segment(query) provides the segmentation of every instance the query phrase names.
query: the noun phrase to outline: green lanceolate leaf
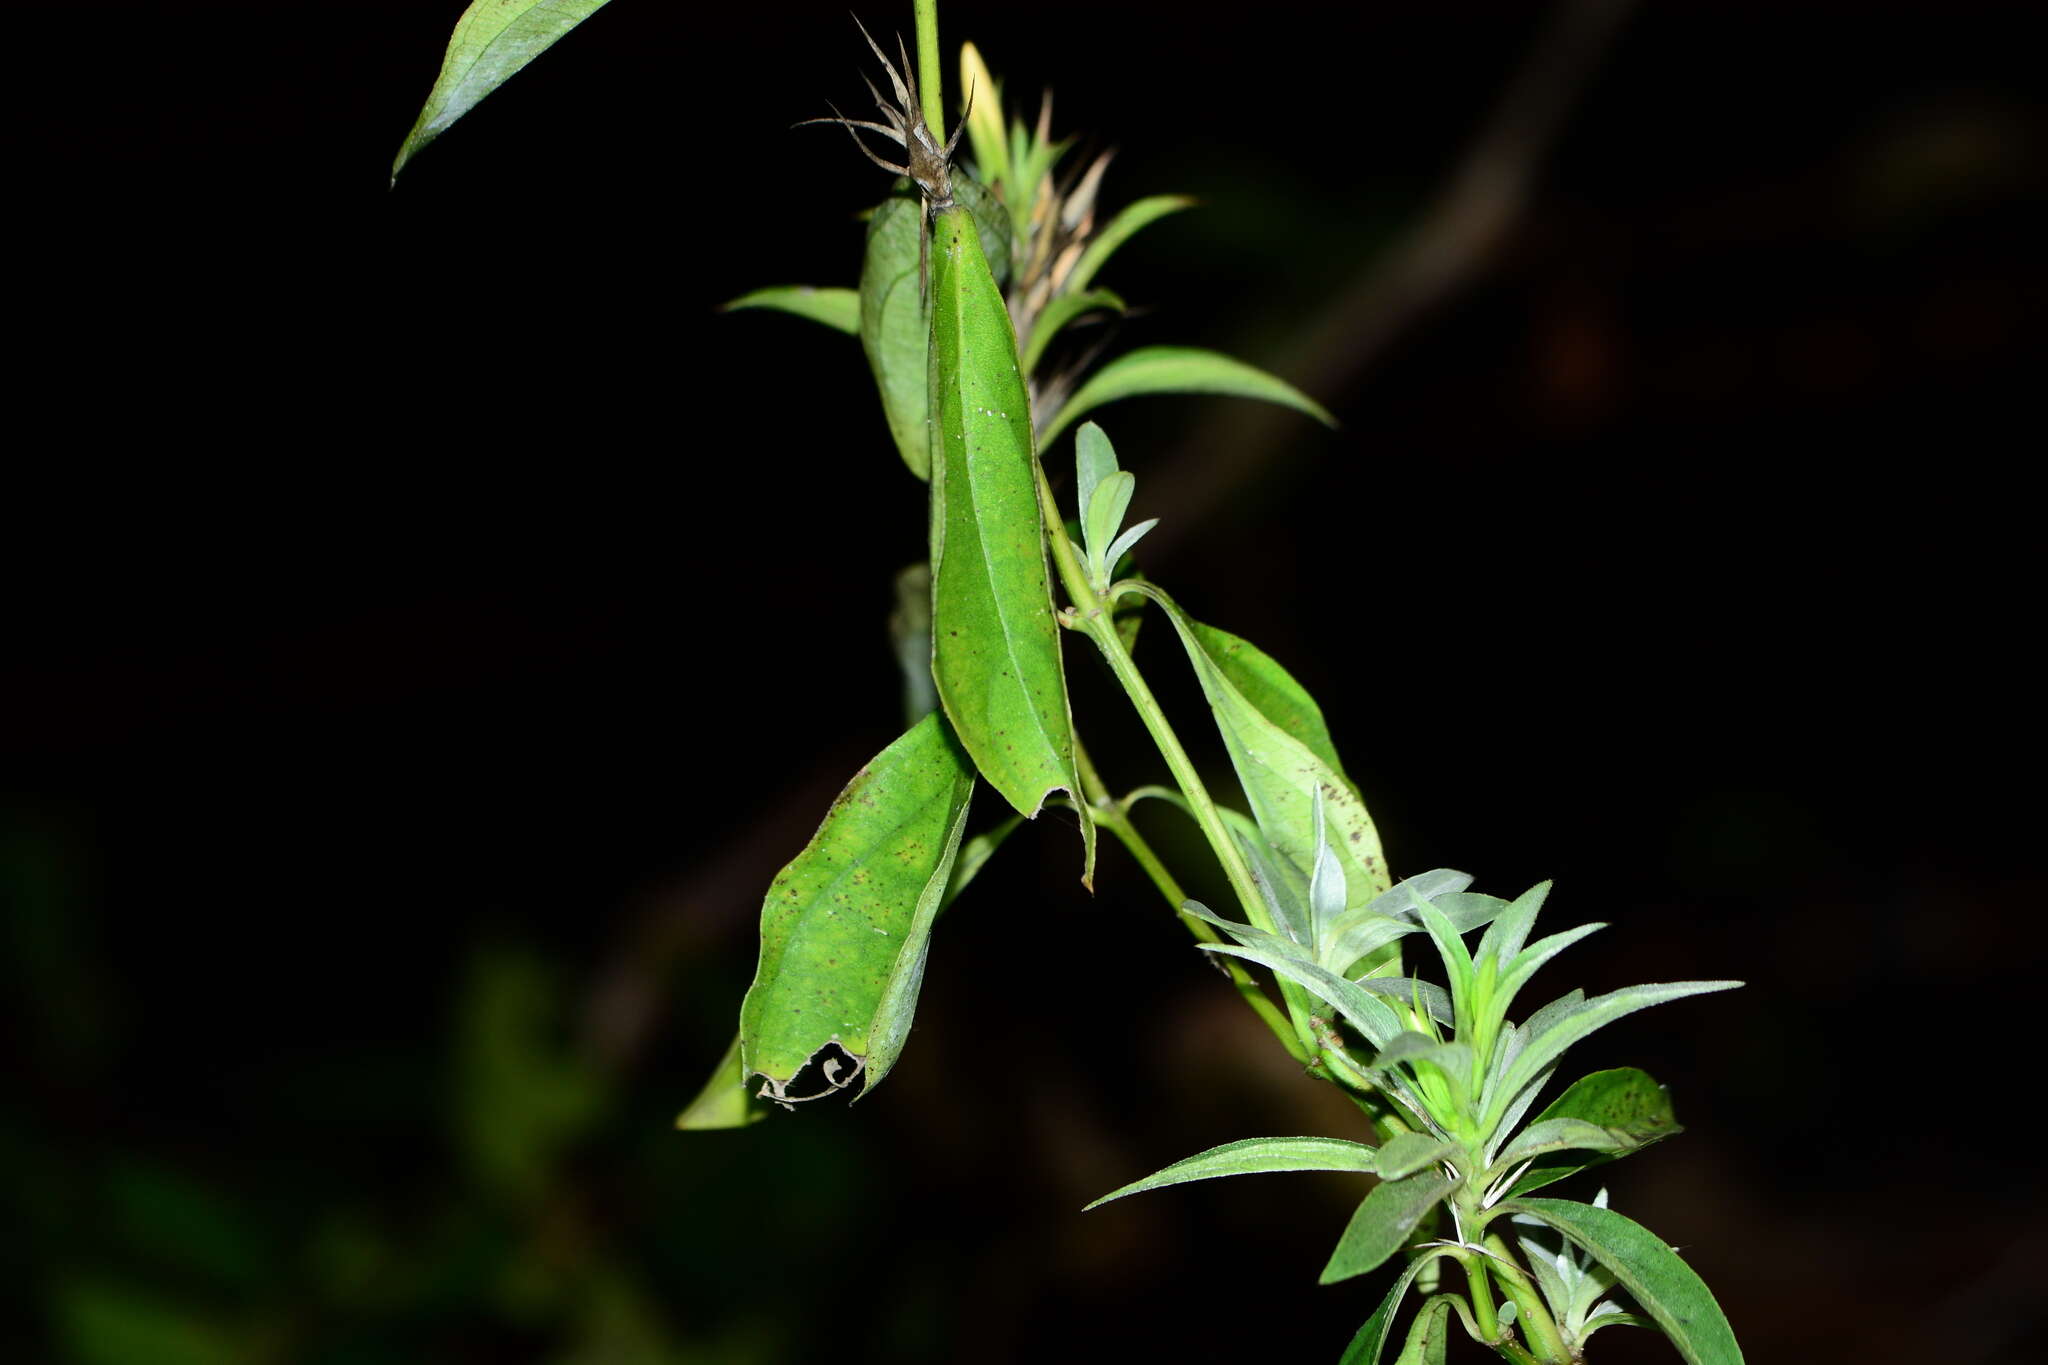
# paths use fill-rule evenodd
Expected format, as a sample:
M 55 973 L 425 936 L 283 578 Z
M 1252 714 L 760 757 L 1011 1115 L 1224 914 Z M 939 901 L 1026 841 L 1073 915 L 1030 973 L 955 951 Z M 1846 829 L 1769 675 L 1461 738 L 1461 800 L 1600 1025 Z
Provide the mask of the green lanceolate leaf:
M 1181 635 L 1249 803 L 1267 842 L 1307 879 L 1317 855 L 1315 811 L 1319 793 L 1327 838 L 1342 865 L 1346 885 L 1355 901 L 1368 901 L 1390 887 L 1377 831 L 1355 787 L 1329 760 L 1335 757 L 1312 700 L 1269 658 L 1235 637 L 1195 622 L 1157 589 L 1148 592 L 1166 611 Z M 1250 694 L 1238 684 L 1241 677 L 1251 686 Z M 1273 708 L 1271 715 L 1253 697 Z
M 777 286 L 754 290 L 722 305 L 724 311 L 760 308 L 785 312 L 809 319 L 850 335 L 857 335 L 860 330 L 860 295 L 855 289 L 808 286 Z
M 1741 981 L 1706 981 L 1640 985 L 1589 998 L 1556 1013 L 1538 1030 L 1532 1017 L 1525 1044 L 1497 1082 L 1491 1085 L 1485 1100 L 1487 1126 L 1497 1121 L 1517 1095 L 1560 1057 L 1572 1045 L 1619 1018 L 1641 1009 L 1691 996 L 1740 987 Z
M 741 1009 L 741 1065 L 745 1074 L 762 1076 L 765 1095 L 785 1103 L 817 1096 L 794 1093 L 789 1086 L 814 1058 L 836 1043 L 852 1066 L 830 1056 L 820 1060 L 821 1093 L 846 1086 L 864 1066 L 869 1087 L 879 1083 L 900 1048 L 923 972 L 929 929 L 949 880 L 972 792 L 972 769 L 941 716 L 926 716 L 861 770 L 839 795 L 810 844 L 774 879 L 762 906 L 760 965 Z
M 743 1127 L 765 1116 L 762 1108 L 751 1104 L 746 1071 L 740 1054 L 740 1038 L 736 1035 L 711 1077 L 699 1094 L 678 1117 L 675 1125 L 682 1130 L 711 1130 Z
M 1328 1285 L 1375 1269 L 1396 1253 L 1422 1218 L 1456 1187 L 1457 1181 L 1431 1170 L 1377 1185 L 1355 1211 L 1318 1282 Z
M 403 142 L 392 167 L 393 180 L 414 155 L 500 85 L 600 7 L 607 0 L 474 0 L 458 21 L 445 55 L 442 68 L 416 123 Z
M 1666 1334 L 1689 1365 L 1742 1365 L 1743 1356 L 1729 1323 L 1704 1281 L 1668 1245 L 1637 1223 L 1613 1211 L 1571 1201 L 1548 1199 L 1526 1199 L 1503 1202 L 1501 1209 L 1530 1215 L 1555 1229 L 1605 1267 Z
M 1433 1261 L 1447 1255 L 1443 1249 L 1427 1251 L 1410 1260 L 1373 1314 L 1354 1336 L 1339 1365 L 1378 1365 L 1403 1298 L 1420 1272 Z
M 1068 704 L 1045 555 L 1028 405 L 1007 310 L 988 272 L 970 215 L 958 206 L 936 215 L 931 255 L 933 299 L 930 363 L 933 445 L 931 558 L 934 576 L 934 676 L 942 707 L 984 778 L 1025 817 L 1034 816 L 1051 791 L 1078 792 Z
M 1680 1132 L 1667 1091 L 1646 1073 L 1637 1068 L 1620 1068 L 1591 1073 L 1570 1086 L 1536 1117 L 1525 1132 L 1534 1131 L 1549 1120 L 1580 1119 L 1617 1138 L 1619 1145 L 1611 1152 L 1564 1150 L 1539 1155 L 1511 1188 L 1510 1196 L 1520 1196 L 1586 1169 L 1627 1155 L 1641 1147 Z
M 892 196 L 875 209 L 869 220 L 859 292 L 859 332 L 881 398 L 888 427 L 904 462 L 919 479 L 929 479 L 930 460 L 927 427 L 929 318 L 919 272 L 924 207 L 913 191 Z
M 1040 449 L 1048 449 L 1064 427 L 1103 404 L 1134 396 L 1165 393 L 1205 393 L 1259 399 L 1295 409 L 1333 427 L 1336 421 L 1325 409 L 1290 384 L 1262 370 L 1219 353 L 1197 348 L 1157 346 L 1135 350 L 1106 364 L 1073 394 L 1062 409 L 1047 422 L 1040 438 Z
M 1087 314 L 1098 312 L 1124 313 L 1126 305 L 1120 297 L 1108 290 L 1092 290 L 1079 293 L 1062 293 L 1048 302 L 1033 324 L 1021 358 L 1021 367 L 1028 376 L 1034 372 L 1046 349 L 1063 328 Z
M 1441 1294 L 1430 1298 L 1418 1312 L 1411 1325 L 1404 1348 L 1396 1361 L 1396 1365 L 1445 1365 L 1451 1324 L 1450 1311 L 1457 1298 L 1449 1294 Z
M 1088 1204 L 1085 1211 L 1125 1196 L 1192 1181 L 1236 1175 L 1290 1171 L 1338 1171 L 1370 1174 L 1376 1171 L 1377 1150 L 1361 1143 L 1321 1137 L 1277 1137 L 1247 1139 L 1218 1146 L 1169 1166 L 1148 1177 L 1125 1186 Z
M 1168 215 L 1193 206 L 1196 201 L 1190 197 L 1178 195 L 1160 195 L 1141 199 L 1123 208 L 1095 234 L 1064 283 L 1064 288 L 1069 294 L 1085 291 L 1095 275 L 1121 245 L 1140 229 Z

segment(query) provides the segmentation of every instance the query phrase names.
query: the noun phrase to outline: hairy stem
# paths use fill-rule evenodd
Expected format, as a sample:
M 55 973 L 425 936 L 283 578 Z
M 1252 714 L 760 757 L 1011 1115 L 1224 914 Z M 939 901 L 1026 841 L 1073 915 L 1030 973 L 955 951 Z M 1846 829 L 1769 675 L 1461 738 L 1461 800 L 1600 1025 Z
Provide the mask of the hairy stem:
M 1459 1259 L 1467 1277 L 1468 1287 L 1477 1327 L 1480 1333 L 1490 1341 L 1498 1341 L 1502 1335 L 1488 1276 L 1477 1255 L 1470 1252 L 1460 1252 Z
M 1565 1365 L 1573 1359 L 1539 1291 L 1517 1262 L 1505 1241 L 1497 1234 L 1488 1234 L 1482 1243 L 1493 1256 L 1486 1264 L 1488 1271 L 1516 1305 L 1518 1322 L 1534 1353 L 1544 1362 Z

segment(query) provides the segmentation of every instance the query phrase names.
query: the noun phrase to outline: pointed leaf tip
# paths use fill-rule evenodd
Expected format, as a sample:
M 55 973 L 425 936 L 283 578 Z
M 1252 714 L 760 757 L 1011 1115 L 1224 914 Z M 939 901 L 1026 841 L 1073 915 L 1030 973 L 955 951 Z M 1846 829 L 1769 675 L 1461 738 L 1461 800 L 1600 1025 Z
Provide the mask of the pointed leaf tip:
M 723 313 L 757 308 L 778 311 L 809 319 L 848 335 L 858 335 L 860 328 L 860 297 L 857 291 L 849 288 L 793 285 L 767 287 L 751 291 L 718 306 Z
M 1107 363 L 1076 391 L 1061 410 L 1047 422 L 1040 439 L 1040 449 L 1047 449 L 1066 426 L 1100 405 L 1129 397 L 1165 393 L 1208 393 L 1257 399 L 1289 407 L 1334 428 L 1337 420 L 1324 407 L 1292 385 L 1259 368 L 1214 351 L 1190 347 L 1158 346 L 1137 349 Z
M 602 6 L 608 0 L 473 0 L 453 30 L 439 75 L 413 127 L 400 146 L 391 170 L 392 183 L 412 157 L 503 83 Z

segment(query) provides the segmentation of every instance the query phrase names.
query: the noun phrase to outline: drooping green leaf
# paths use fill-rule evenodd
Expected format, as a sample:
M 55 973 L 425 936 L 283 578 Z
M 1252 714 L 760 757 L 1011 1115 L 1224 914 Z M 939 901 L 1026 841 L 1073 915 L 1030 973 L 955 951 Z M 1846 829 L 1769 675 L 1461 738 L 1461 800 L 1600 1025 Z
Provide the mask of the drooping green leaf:
M 455 25 L 440 73 L 414 126 L 405 139 L 392 166 L 393 182 L 410 158 L 494 90 L 604 4 L 607 0 L 474 0 Z
M 1560 1013 L 1539 1032 L 1529 1028 L 1527 1043 L 1484 1098 L 1487 1122 L 1495 1122 L 1520 1091 L 1557 1060 L 1566 1049 L 1606 1025 L 1634 1011 L 1691 996 L 1735 988 L 1743 984 L 1737 980 L 1648 984 L 1622 989 L 1585 1000 Z
M 849 335 L 859 335 L 861 305 L 859 291 L 847 288 L 794 285 L 769 287 L 755 290 L 731 300 L 721 307 L 725 311 L 760 308 L 785 312 L 812 320 Z
M 1552 1119 L 1573 1118 L 1588 1122 L 1624 1141 L 1611 1153 L 1560 1151 L 1539 1156 L 1511 1187 L 1510 1195 L 1517 1197 L 1586 1169 L 1615 1159 L 1683 1130 L 1675 1118 L 1668 1091 L 1642 1070 L 1630 1067 L 1593 1072 L 1571 1085 L 1532 1121 L 1531 1130 Z
M 677 1128 L 688 1130 L 712 1130 L 745 1126 L 767 1117 L 768 1108 L 754 1102 L 741 1056 L 738 1034 L 703 1089 L 677 1120 Z M 961 842 L 938 907 L 942 915 L 974 879 L 993 854 L 1021 823 L 1021 817 L 1012 815 L 991 829 Z M 871 1086 L 880 1078 L 871 1052 L 867 1072 Z
M 1090 290 L 1083 293 L 1061 293 L 1047 303 L 1034 322 L 1021 357 L 1021 367 L 1026 375 L 1033 374 L 1046 349 L 1059 333 L 1071 323 L 1090 313 L 1107 311 L 1121 314 L 1126 310 L 1126 304 L 1119 296 L 1108 290 Z
M 701 1092 L 678 1116 L 675 1127 L 684 1130 L 704 1131 L 743 1127 L 764 1117 L 766 1112 L 751 1102 L 746 1070 L 741 1056 L 740 1039 L 737 1034 Z
M 1433 1171 L 1423 1171 L 1399 1180 L 1381 1182 L 1366 1196 L 1350 1220 L 1318 1282 L 1330 1284 L 1376 1269 L 1399 1250 L 1421 1219 L 1456 1187 L 1457 1181 Z
M 1742 1365 L 1743 1355 L 1727 1319 L 1703 1280 L 1663 1241 L 1637 1223 L 1613 1211 L 1573 1201 L 1549 1199 L 1523 1199 L 1504 1202 L 1501 1209 L 1529 1214 L 1555 1229 L 1603 1265 L 1667 1335 L 1689 1365 Z
M 1295 409 L 1332 427 L 1336 422 L 1326 409 L 1283 380 L 1242 361 L 1202 348 L 1156 346 L 1137 349 L 1107 363 L 1077 389 L 1058 413 L 1047 422 L 1040 438 L 1040 449 L 1048 449 L 1065 427 L 1100 405 L 1135 396 L 1166 393 L 1204 393 L 1258 399 Z
M 807 1065 L 835 1043 L 853 1066 L 845 1072 L 836 1058 L 821 1059 L 825 1090 L 843 1088 L 864 1065 L 870 1087 L 878 1083 L 901 1043 L 922 973 L 929 927 L 955 861 L 972 787 L 972 768 L 942 718 L 935 713 L 920 721 L 861 770 L 840 794 L 811 842 L 773 881 L 762 906 L 760 965 L 741 1010 L 741 1065 L 747 1076 L 761 1075 L 767 1095 L 785 1103 L 814 1096 L 793 1094 L 788 1086 Z
M 1411 1324 L 1404 1348 L 1395 1365 L 1445 1365 L 1450 1334 L 1450 1311 L 1457 1298 L 1456 1294 L 1438 1294 L 1426 1301 Z
M 1376 1149 L 1360 1143 L 1321 1137 L 1277 1137 L 1247 1139 L 1224 1144 L 1183 1160 L 1099 1198 L 1085 1207 L 1084 1211 L 1126 1196 L 1181 1183 L 1236 1175 L 1293 1171 L 1337 1171 L 1370 1174 L 1376 1172 Z
M 934 677 L 943 709 L 983 777 L 1021 814 L 1031 818 L 1053 791 L 1078 792 L 1068 703 L 1045 555 L 1028 400 L 1016 363 L 1014 339 L 1004 302 L 988 272 L 970 215 L 956 206 L 935 216 L 932 250 L 933 311 L 930 357 L 933 401 L 932 552 L 934 583 Z
M 1097 273 L 1121 245 L 1142 228 L 1168 215 L 1193 206 L 1196 201 L 1191 197 L 1179 195 L 1159 195 L 1141 199 L 1123 208 L 1095 234 L 1064 283 L 1064 288 L 1072 294 L 1084 291 Z
M 1342 865 L 1350 895 L 1361 900 L 1373 898 L 1390 886 L 1376 829 L 1355 787 L 1317 751 L 1329 752 L 1327 734 L 1312 701 L 1276 664 L 1241 641 L 1213 628 L 1201 629 L 1165 594 L 1153 588 L 1149 594 L 1161 605 L 1181 636 L 1239 779 L 1266 841 L 1306 879 L 1317 854 L 1315 807 L 1320 794 L 1329 841 Z M 1239 676 L 1253 682 L 1252 696 L 1237 684 Z M 1270 716 L 1251 696 L 1274 708 Z
M 890 431 L 905 465 L 921 480 L 931 476 L 927 424 L 930 378 L 928 368 L 929 314 L 919 270 L 924 209 L 916 192 L 896 193 L 877 207 L 869 219 L 859 291 L 859 330 Z
M 1410 1260 L 1372 1315 L 1353 1337 L 1340 1361 L 1340 1365 L 1378 1365 L 1403 1298 L 1419 1274 L 1434 1261 L 1447 1255 L 1447 1249 L 1429 1249 Z

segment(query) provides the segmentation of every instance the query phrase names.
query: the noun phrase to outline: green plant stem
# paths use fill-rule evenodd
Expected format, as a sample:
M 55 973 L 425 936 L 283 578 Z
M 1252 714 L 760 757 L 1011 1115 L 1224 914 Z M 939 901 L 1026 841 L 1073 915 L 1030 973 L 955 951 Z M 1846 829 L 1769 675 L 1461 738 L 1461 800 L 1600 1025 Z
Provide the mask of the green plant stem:
M 1482 1243 L 1493 1256 L 1486 1264 L 1487 1272 L 1501 1284 L 1504 1291 L 1516 1305 L 1518 1322 L 1532 1349 L 1543 1362 L 1565 1365 L 1573 1359 L 1540 1292 L 1517 1263 L 1505 1241 L 1497 1234 L 1488 1234 Z
M 1199 774 L 1115 628 L 1112 613 L 1093 588 L 1068 535 L 1055 498 L 1041 464 L 1035 470 L 1041 512 L 1054 563 L 1074 607 L 1066 618 L 1070 627 L 1081 630 L 1095 642 L 1152 737 L 1220 864 L 1250 923 L 1268 933 L 1277 932 L 1240 848 L 1224 823 Z M 1329 1076 L 1319 1057 L 1320 1049 L 1299 993 L 1283 979 L 1279 984 L 1301 1050 L 1298 1054 L 1316 1075 Z
M 1147 728 L 1244 908 L 1250 924 L 1268 932 L 1277 932 L 1242 854 L 1224 823 L 1194 766 L 1116 630 L 1109 612 L 1096 596 L 1066 531 L 1055 499 L 1041 466 L 1036 470 L 1041 507 L 1054 563 L 1070 598 L 1075 604 L 1070 624 L 1095 642 Z
M 1490 1341 L 1498 1341 L 1502 1335 L 1489 1279 L 1476 1253 L 1467 1251 L 1459 1253 L 1458 1258 L 1465 1272 L 1477 1327 L 1481 1334 Z
M 1077 737 L 1075 743 L 1075 756 L 1087 806 L 1098 826 L 1109 830 L 1124 845 L 1196 939 L 1217 944 L 1223 939 L 1209 924 L 1182 911 L 1187 899 L 1177 880 L 1131 821 L 1126 806 L 1112 796 Z M 1248 1004 L 1296 1059 L 1306 1065 L 1312 1060 L 1304 1051 L 1285 1017 L 1246 970 L 1233 959 L 1214 956 Z
M 943 66 L 939 44 L 936 10 L 937 0 L 914 0 L 916 46 L 918 58 L 918 85 L 923 118 L 935 136 L 943 142 L 946 136 L 942 95 Z

